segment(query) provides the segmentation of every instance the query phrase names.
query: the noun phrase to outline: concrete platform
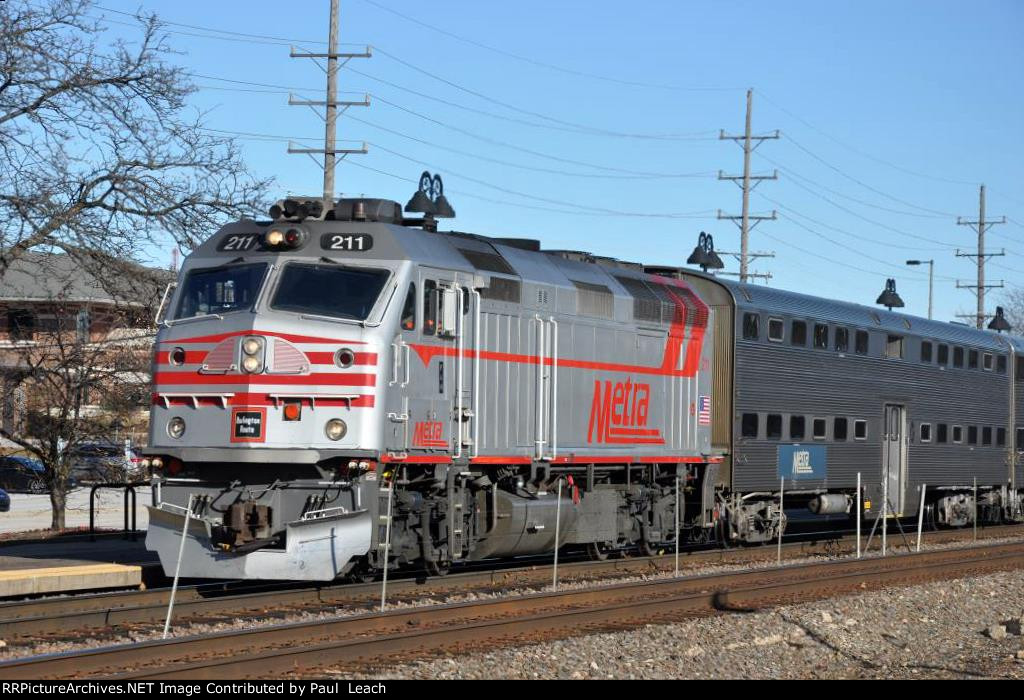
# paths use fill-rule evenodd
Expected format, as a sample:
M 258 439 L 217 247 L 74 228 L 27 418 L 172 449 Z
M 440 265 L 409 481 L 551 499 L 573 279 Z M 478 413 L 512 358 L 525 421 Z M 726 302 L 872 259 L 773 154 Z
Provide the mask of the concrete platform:
M 129 588 L 138 587 L 142 581 L 142 567 L 137 565 L 82 563 L 67 562 L 57 566 L 38 566 L 9 570 L 0 570 L 0 597 L 23 596 L 111 588 Z
M 3 542 L 0 546 L 0 598 L 6 597 L 57 593 L 110 588 L 138 587 L 145 580 L 144 576 L 158 566 L 154 555 L 146 551 L 142 539 L 135 542 L 108 535 L 99 537 L 93 542 L 82 536 L 22 542 Z

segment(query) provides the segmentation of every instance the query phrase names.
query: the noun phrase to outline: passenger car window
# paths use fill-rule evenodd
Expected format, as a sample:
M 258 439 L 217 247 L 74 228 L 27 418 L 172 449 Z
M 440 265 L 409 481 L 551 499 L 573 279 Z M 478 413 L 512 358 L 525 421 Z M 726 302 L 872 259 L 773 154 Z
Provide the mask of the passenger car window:
M 920 441 L 923 443 L 928 443 L 932 441 L 932 427 L 930 423 L 922 423 L 920 426 Z
M 864 420 L 856 420 L 854 424 L 855 429 L 854 436 L 855 440 L 865 440 L 867 437 L 867 422 Z
M 958 444 L 962 444 L 963 440 L 963 433 L 962 426 L 954 425 L 952 431 L 953 443 Z
M 768 327 L 768 340 L 775 342 L 782 342 L 784 339 L 784 323 L 781 319 L 773 318 L 769 318 Z
M 782 416 L 779 414 L 770 414 L 767 416 L 766 427 L 766 439 L 777 440 L 781 439 L 782 427 Z
M 1000 447 L 1005 446 L 1006 442 L 1006 429 L 1002 427 L 998 427 L 996 431 L 996 445 Z
M 992 428 L 988 426 L 982 427 L 982 445 L 992 445 Z
M 866 355 L 869 349 L 869 336 L 867 331 L 857 330 L 855 338 L 855 351 L 857 354 Z
M 937 425 L 936 434 L 936 443 L 943 444 L 947 443 L 948 433 L 948 428 L 947 424 L 941 423 Z
M 847 352 L 849 348 L 849 330 L 844 327 L 837 327 L 835 330 L 835 350 L 839 352 Z
M 743 332 L 743 338 L 747 340 L 759 340 L 759 315 L 755 313 L 744 313 Z
M 741 421 L 741 437 L 754 438 L 758 437 L 759 429 L 759 414 L 755 413 L 743 413 Z
M 921 356 L 920 358 L 922 363 L 930 364 L 932 361 L 932 343 L 924 340 L 921 344 Z
M 807 326 L 805 321 L 793 321 L 791 325 L 791 344 L 795 346 L 806 346 L 807 340 Z
M 968 426 L 968 435 L 967 440 L 968 444 L 973 445 L 977 444 L 978 440 L 978 430 L 977 426 Z
M 964 349 L 956 345 L 953 349 L 953 364 L 952 362 L 954 368 L 963 368 L 964 364 Z
M 827 425 L 825 419 L 817 418 L 813 420 L 813 438 L 819 440 L 824 440 L 827 436 Z
M 885 357 L 899 359 L 903 358 L 903 347 L 904 339 L 902 336 L 888 335 L 887 340 Z
M 949 361 L 949 349 L 948 345 L 944 344 L 939 344 L 937 351 L 937 363 L 941 366 L 947 366 Z
M 838 417 L 834 419 L 833 426 L 833 439 L 836 441 L 846 441 L 848 432 L 848 422 L 846 418 L 840 418 Z
M 790 439 L 794 440 L 803 439 L 805 436 L 805 418 L 802 416 L 790 416 Z
M 815 324 L 814 329 L 814 347 L 820 349 L 828 349 L 829 343 L 829 327 L 825 324 Z
M 977 350 L 969 350 L 968 355 L 968 369 L 978 369 L 978 364 L 979 354 Z
M 986 371 L 992 371 L 993 367 L 993 355 L 986 352 L 983 356 L 983 369 Z

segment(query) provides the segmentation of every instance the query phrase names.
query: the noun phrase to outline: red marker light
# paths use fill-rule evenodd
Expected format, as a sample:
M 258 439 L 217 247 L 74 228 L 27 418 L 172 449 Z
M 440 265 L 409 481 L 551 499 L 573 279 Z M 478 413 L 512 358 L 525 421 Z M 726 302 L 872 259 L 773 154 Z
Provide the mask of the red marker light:
M 295 403 L 289 403 L 284 406 L 283 415 L 285 421 L 295 421 L 299 420 L 301 413 L 301 408 L 299 404 Z
M 301 232 L 296 229 L 289 229 L 285 235 L 285 241 L 288 246 L 294 248 L 301 242 L 302 238 Z

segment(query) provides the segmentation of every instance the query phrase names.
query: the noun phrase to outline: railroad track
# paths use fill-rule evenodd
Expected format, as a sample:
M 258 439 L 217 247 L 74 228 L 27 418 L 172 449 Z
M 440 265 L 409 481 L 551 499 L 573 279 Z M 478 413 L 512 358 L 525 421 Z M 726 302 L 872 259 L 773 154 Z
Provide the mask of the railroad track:
M 0 635 L 12 648 L 44 642 L 74 640 L 87 633 L 103 641 L 113 641 L 127 632 L 146 633 L 164 622 L 169 598 L 168 588 L 40 599 L 0 604 Z M 291 584 L 229 582 L 180 587 L 175 602 L 175 624 L 215 623 L 245 615 L 272 618 L 303 612 L 335 611 L 337 607 L 367 608 L 379 602 L 380 583 L 297 586 Z M 475 570 L 432 579 L 417 578 L 415 574 L 388 582 L 388 600 L 393 603 L 464 592 L 482 592 L 548 584 L 552 576 L 548 559 L 532 564 Z M 675 556 L 671 555 L 590 561 L 561 562 L 559 580 L 566 583 L 624 577 L 671 571 Z M 775 548 L 760 547 L 724 550 L 715 548 L 681 553 L 682 566 L 720 564 L 738 565 L 775 559 Z M 837 538 L 832 535 L 783 544 L 783 557 L 789 559 L 854 551 L 854 537 Z M 978 532 L 980 540 L 1024 535 L 1022 524 L 986 528 Z M 970 538 L 970 531 L 946 530 L 925 533 L 930 543 Z M 902 546 L 902 541 L 896 536 L 891 544 Z
M 373 613 L 94 649 L 0 663 L 0 676 L 8 680 L 47 678 L 114 676 L 131 679 L 212 679 L 322 674 L 324 668 L 365 671 L 400 656 L 404 659 L 570 636 L 578 633 L 623 628 L 719 612 L 744 611 L 894 585 L 906 585 L 1024 567 L 1024 543 L 1003 543 L 890 556 L 792 565 L 782 567 L 680 578 L 670 578 Z

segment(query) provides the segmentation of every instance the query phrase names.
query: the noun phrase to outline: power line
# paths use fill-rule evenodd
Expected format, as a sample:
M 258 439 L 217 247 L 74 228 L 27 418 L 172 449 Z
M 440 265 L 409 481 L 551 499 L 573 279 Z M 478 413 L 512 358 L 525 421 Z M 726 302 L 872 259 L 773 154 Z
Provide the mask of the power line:
M 609 213 L 601 211 L 573 210 L 560 209 L 532 204 L 528 204 L 489 197 L 464 191 L 445 188 L 451 193 L 461 196 L 519 209 L 528 209 L 556 213 L 567 214 L 573 216 L 592 216 L 607 217 Z M 408 183 L 418 184 L 418 180 L 373 167 L 361 162 L 343 159 L 342 164 L 350 165 Z M 707 216 L 690 215 L 685 217 L 695 219 L 704 218 L 709 219 L 713 218 L 709 211 Z M 631 213 L 624 213 L 625 216 L 636 216 Z M 676 218 L 684 218 L 680 216 Z
M 830 169 L 861 186 L 875 193 L 909 207 L 935 214 L 939 214 L 945 216 L 953 216 L 948 212 L 944 212 L 917 205 L 889 194 L 870 185 L 848 174 L 800 144 L 789 135 L 784 135 L 783 137 L 804 152 Z
M 612 83 L 625 86 L 661 89 L 673 91 L 713 91 L 720 92 L 741 90 L 743 88 L 723 87 L 687 87 L 627 80 L 602 75 L 556 65 L 518 54 L 483 43 L 449 31 L 402 13 L 372 0 L 362 0 L 364 3 L 399 17 L 409 22 L 473 46 L 516 60 L 569 75 L 588 78 Z
M 976 184 L 972 182 L 943 178 L 905 168 L 889 161 L 868 154 L 838 139 L 817 127 L 802 117 L 792 112 L 773 100 L 766 94 L 759 91 L 762 97 L 776 108 L 828 139 L 861 156 L 868 159 L 895 169 L 904 173 L 931 180 L 953 184 Z

